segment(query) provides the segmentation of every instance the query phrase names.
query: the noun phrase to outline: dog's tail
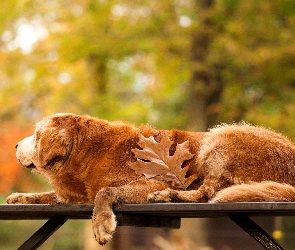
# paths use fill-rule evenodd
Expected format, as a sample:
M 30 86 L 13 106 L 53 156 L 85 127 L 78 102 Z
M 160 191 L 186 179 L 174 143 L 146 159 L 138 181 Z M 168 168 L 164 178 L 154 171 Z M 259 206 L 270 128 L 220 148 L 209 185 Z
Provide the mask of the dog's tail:
M 295 187 L 291 186 L 291 185 L 279 183 L 271 181 L 265 181 L 265 182 L 234 185 L 224 189 L 218 192 L 217 193 L 210 202 L 290 202 L 295 201 Z

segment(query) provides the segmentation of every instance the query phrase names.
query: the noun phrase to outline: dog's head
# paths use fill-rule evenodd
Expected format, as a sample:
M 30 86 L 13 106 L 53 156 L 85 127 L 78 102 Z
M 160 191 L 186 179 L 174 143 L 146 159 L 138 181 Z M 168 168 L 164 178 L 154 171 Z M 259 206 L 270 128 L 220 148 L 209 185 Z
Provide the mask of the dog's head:
M 74 140 L 75 131 L 77 130 L 77 121 L 81 117 L 71 114 L 57 114 L 45 118 L 37 123 L 34 134 L 20 141 L 16 146 L 16 155 L 17 159 L 22 166 L 29 168 L 36 172 L 42 173 L 45 169 L 49 169 L 59 163 L 65 162 L 68 158 L 71 152 Z

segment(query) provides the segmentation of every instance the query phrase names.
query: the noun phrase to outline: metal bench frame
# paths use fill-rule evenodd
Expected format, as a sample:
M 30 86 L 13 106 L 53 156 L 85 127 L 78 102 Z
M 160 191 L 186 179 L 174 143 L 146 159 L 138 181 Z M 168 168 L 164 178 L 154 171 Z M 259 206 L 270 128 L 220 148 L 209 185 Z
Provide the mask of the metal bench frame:
M 114 208 L 117 217 L 118 225 L 154 227 L 180 228 L 180 224 L 181 218 L 229 217 L 232 220 L 266 249 L 273 249 L 271 250 L 284 249 L 273 238 L 253 221 L 248 216 L 295 216 L 295 202 L 285 202 L 281 203 L 273 202 L 246 202 L 244 203 L 164 203 L 142 204 L 126 204 Z M 69 219 L 90 219 L 93 211 L 93 205 L 89 204 L 77 205 L 69 205 L 61 204 L 59 205 L 0 205 L 0 219 L 5 220 L 19 220 L 48 219 L 48 221 L 25 242 L 17 249 L 36 249 L 41 245 L 60 227 Z

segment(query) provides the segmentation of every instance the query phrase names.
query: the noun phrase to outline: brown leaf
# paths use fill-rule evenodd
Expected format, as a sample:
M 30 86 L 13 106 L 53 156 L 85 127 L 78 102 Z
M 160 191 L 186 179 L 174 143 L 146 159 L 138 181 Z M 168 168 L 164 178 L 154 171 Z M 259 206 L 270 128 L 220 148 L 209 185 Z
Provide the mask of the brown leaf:
M 130 166 L 137 174 L 141 174 L 148 178 L 154 178 L 159 180 L 164 181 L 170 182 L 178 188 L 186 189 L 193 181 L 197 179 L 197 175 L 192 175 L 187 178 L 185 177 L 188 170 L 188 166 L 183 168 L 181 167 L 184 161 L 191 159 L 194 155 L 189 152 L 189 142 L 187 141 L 177 145 L 174 154 L 170 156 L 169 151 L 173 143 L 166 134 L 159 143 L 155 141 L 153 136 L 147 138 L 141 135 L 140 136 L 138 144 L 142 149 L 131 149 L 137 159 L 136 162 L 131 164 Z

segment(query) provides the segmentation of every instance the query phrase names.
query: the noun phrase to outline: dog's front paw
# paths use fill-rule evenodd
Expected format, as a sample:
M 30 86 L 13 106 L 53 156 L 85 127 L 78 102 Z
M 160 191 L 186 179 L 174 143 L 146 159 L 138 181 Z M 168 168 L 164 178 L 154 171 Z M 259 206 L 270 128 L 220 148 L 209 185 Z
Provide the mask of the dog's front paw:
M 109 241 L 111 240 L 112 236 L 115 231 L 117 223 L 116 222 L 115 216 L 111 209 L 105 209 L 101 211 L 96 211 L 96 208 L 93 213 L 92 221 L 92 225 L 94 234 L 96 240 L 100 245 L 104 245 L 105 244 Z
M 9 204 L 29 204 L 34 203 L 34 198 L 31 194 L 23 193 L 14 193 L 10 195 L 6 198 L 6 203 Z
M 148 202 L 153 203 L 167 203 L 171 202 L 171 199 L 174 195 L 174 190 L 168 188 L 168 189 L 163 190 L 161 191 L 157 191 L 153 193 L 150 193 L 147 197 Z

